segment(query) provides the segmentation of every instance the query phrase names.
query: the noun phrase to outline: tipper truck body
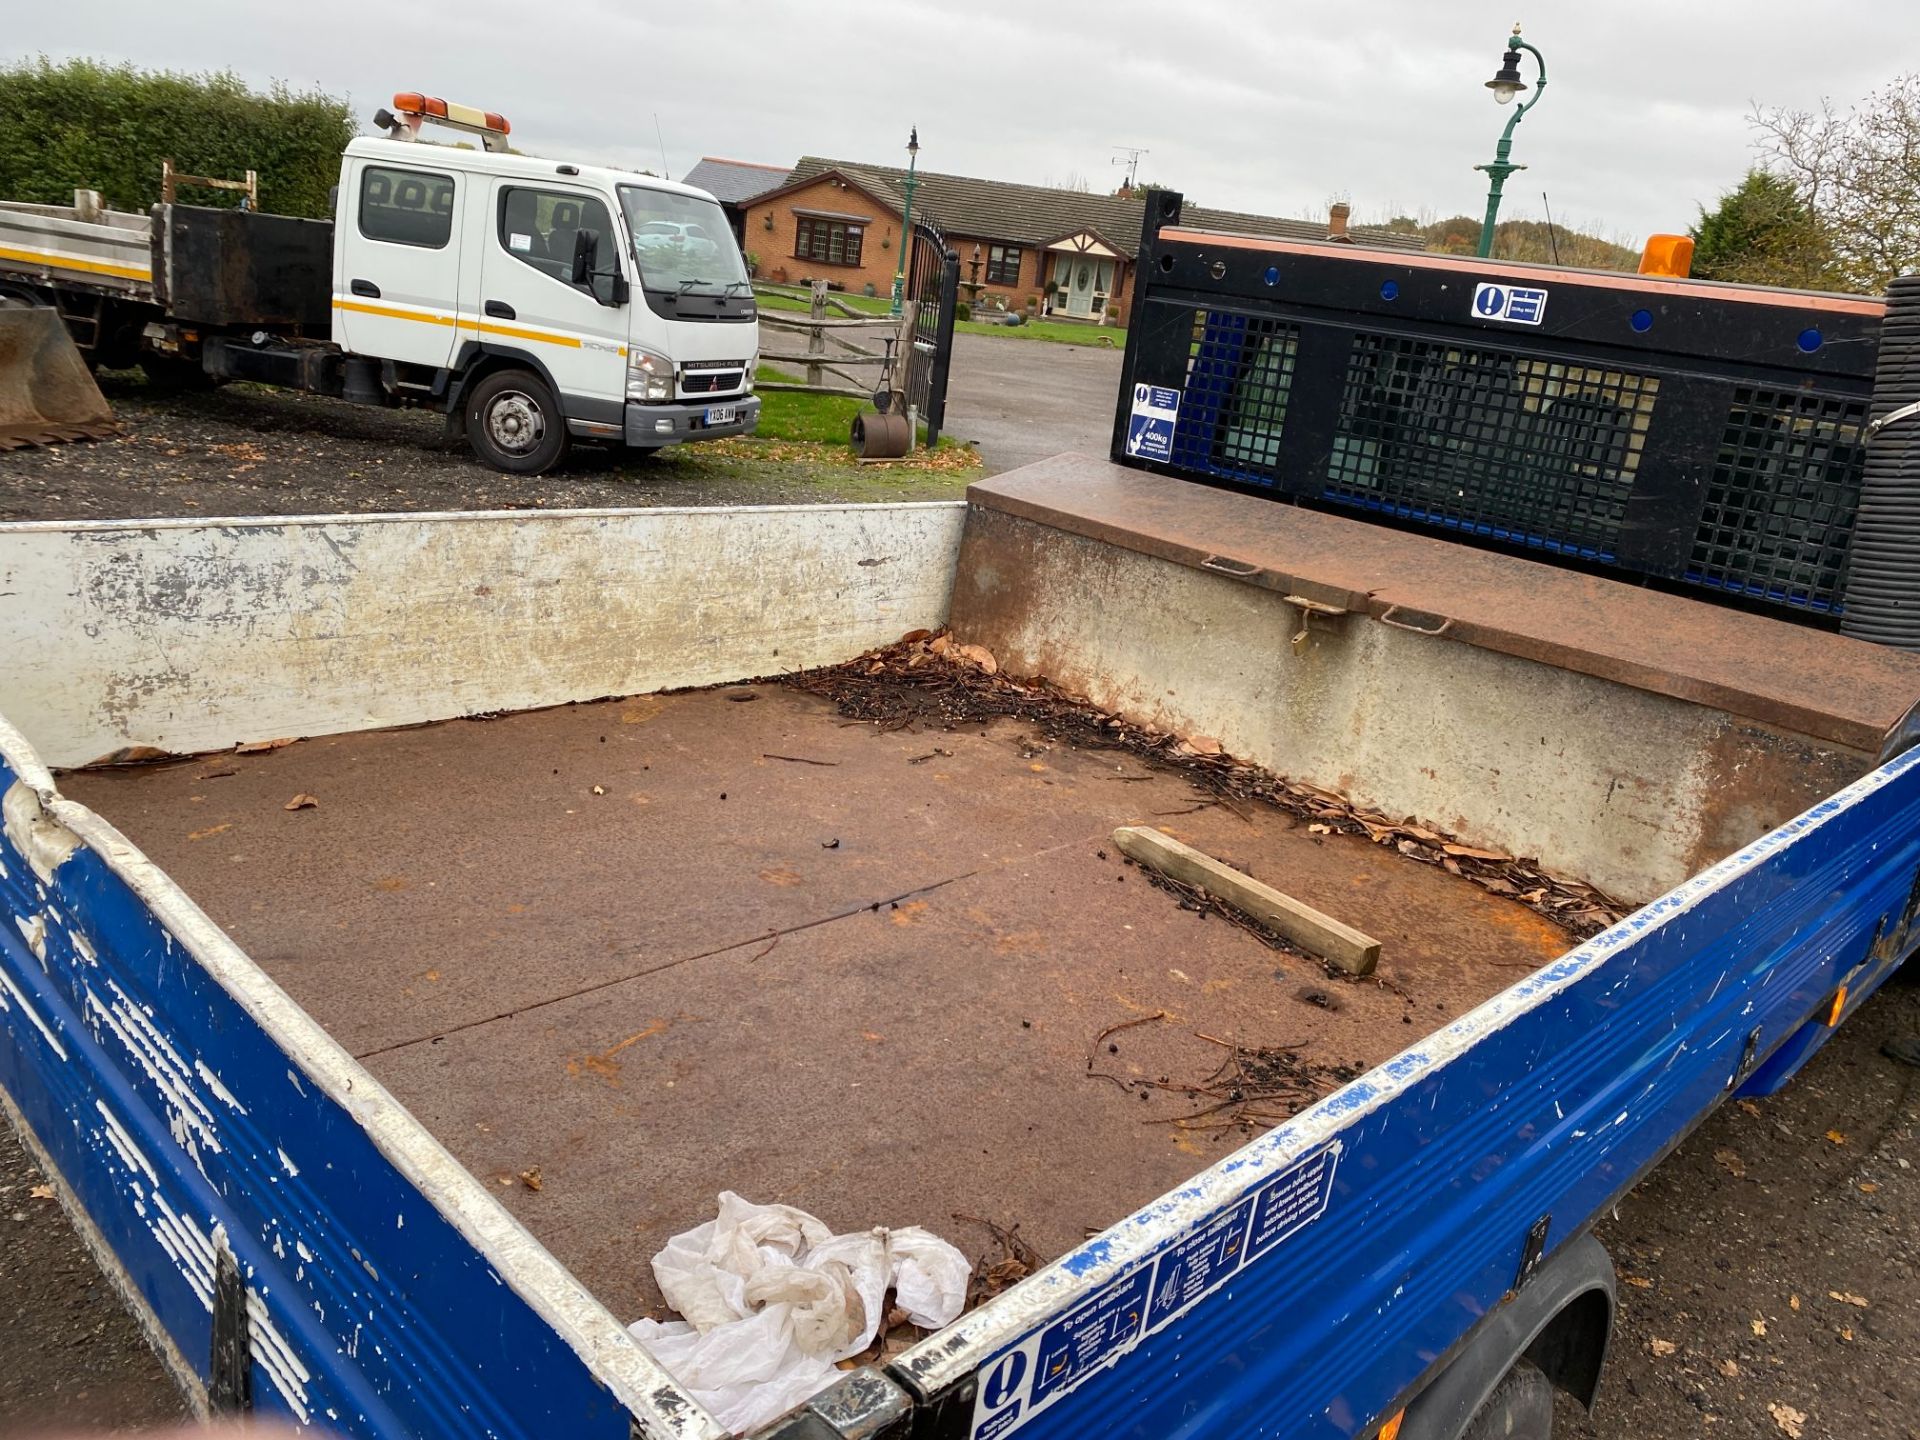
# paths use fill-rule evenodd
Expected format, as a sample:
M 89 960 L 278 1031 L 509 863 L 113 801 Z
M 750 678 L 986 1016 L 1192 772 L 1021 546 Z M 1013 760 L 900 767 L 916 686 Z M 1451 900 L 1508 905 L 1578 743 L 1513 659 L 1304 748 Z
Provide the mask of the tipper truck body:
M 979 1249 L 989 1220 L 1048 1261 L 914 1344 L 884 1352 L 760 1433 L 784 1437 L 1299 1436 L 1538 1434 L 1551 1387 L 1595 1400 L 1612 1324 L 1613 1270 L 1588 1227 L 1720 1103 L 1779 1088 L 1920 944 L 1920 655 L 1799 621 L 1457 535 L 1179 472 L 1182 454 L 1279 463 L 1282 424 L 1218 398 L 1222 316 L 1267 322 L 1274 255 L 1149 226 L 1144 273 L 1244 276 L 1239 297 L 1141 287 L 1113 458 L 1062 457 L 975 484 L 964 503 L 13 524 L 0 528 L 0 898 L 0 1091 L 79 1226 L 197 1402 L 355 1435 L 711 1437 L 720 1427 L 623 1326 L 661 1308 L 648 1260 L 728 1192 L 805 1208 L 839 1232 L 916 1223 Z M 1353 976 L 1123 862 L 1118 827 L 1156 828 L 1375 938 L 1378 966 Z M 1416 258 L 1345 253 L 1373 290 L 1460 283 Z M 1183 369 L 1146 306 L 1201 305 Z M 1228 396 L 1277 376 L 1270 346 L 1240 358 Z M 1328 393 L 1302 341 L 1290 371 L 1301 407 Z M 1486 326 L 1450 347 L 1552 346 Z

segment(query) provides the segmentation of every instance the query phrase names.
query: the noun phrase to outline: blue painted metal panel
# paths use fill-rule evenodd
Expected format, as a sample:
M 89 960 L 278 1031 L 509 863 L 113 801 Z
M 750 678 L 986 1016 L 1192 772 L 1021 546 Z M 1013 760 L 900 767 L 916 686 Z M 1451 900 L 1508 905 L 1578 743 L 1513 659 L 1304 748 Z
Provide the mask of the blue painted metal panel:
M 1528 1228 L 1549 1215 L 1549 1252 L 1574 1237 L 1742 1082 L 1772 1084 L 1768 1056 L 1789 1073 L 1818 1046 L 1836 987 L 1845 981 L 1855 1007 L 1920 940 L 1920 750 L 1895 761 L 1599 936 L 1065 1258 L 1060 1264 L 903 1358 L 898 1370 L 927 1392 L 945 1392 L 971 1413 L 970 1436 L 1358 1436 L 1387 1414 L 1516 1283 Z M 1235 1207 L 1301 1165 L 1334 1171 L 1325 1207 L 1265 1251 L 1247 1242 L 1239 1266 L 1216 1266 L 1203 1297 L 1166 1321 L 1126 1298 L 1156 1293 L 1197 1236 L 1246 1223 Z M 1062 1314 L 1106 1319 L 1091 1341 L 1046 1345 Z
M 13 840 L 0 842 L 0 1088 L 7 1093 L 180 1353 L 207 1379 L 214 1246 L 230 1245 L 248 1282 L 256 1406 L 326 1430 L 371 1436 L 595 1436 L 626 1440 L 633 1420 L 575 1351 L 369 1135 L 157 919 L 151 908 L 100 855 L 84 845 L 42 879 Z M 0 757 L 0 792 L 19 777 Z

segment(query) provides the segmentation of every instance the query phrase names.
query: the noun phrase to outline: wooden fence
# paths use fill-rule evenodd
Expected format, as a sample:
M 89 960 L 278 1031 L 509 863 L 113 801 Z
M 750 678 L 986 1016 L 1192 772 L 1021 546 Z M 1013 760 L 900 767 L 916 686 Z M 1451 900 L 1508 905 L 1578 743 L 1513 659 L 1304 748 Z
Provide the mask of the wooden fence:
M 865 399 L 881 388 L 888 361 L 886 340 L 894 341 L 890 388 L 904 393 L 907 357 L 913 342 L 917 306 L 909 300 L 900 317 L 873 316 L 829 295 L 824 281 L 813 281 L 809 289 L 756 285 L 755 294 L 808 300 L 808 314 L 760 307 L 757 319 L 765 332 L 761 362 L 779 367 L 805 367 L 805 381 L 765 381 L 756 383 L 757 390 L 854 395 Z M 855 341 L 868 336 L 881 343 L 872 349 Z

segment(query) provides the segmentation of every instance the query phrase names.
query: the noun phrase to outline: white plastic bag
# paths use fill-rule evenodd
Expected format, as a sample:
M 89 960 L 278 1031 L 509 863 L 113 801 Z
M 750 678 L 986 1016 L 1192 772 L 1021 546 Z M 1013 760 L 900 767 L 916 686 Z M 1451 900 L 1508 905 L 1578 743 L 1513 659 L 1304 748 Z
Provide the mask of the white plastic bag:
M 683 1386 L 722 1423 L 737 1433 L 765 1424 L 827 1387 L 839 1375 L 833 1362 L 867 1350 L 881 1327 L 888 1288 L 916 1325 L 937 1329 L 954 1321 L 963 1307 L 970 1265 L 954 1246 L 918 1227 L 833 1236 L 817 1218 L 787 1205 L 755 1205 L 730 1192 L 721 1193 L 716 1219 L 672 1238 L 652 1262 L 664 1298 L 685 1318 L 679 1322 L 640 1320 L 629 1329 Z

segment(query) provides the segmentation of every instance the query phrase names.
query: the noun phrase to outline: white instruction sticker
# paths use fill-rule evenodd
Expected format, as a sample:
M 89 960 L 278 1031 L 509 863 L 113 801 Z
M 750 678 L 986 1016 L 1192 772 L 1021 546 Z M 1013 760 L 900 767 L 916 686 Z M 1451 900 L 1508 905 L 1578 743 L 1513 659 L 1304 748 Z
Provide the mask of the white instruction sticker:
M 1179 390 L 1137 383 L 1134 387 L 1125 452 L 1130 456 L 1154 461 L 1167 462 L 1171 460 L 1171 447 L 1181 396 Z
M 509 238 L 509 245 L 512 250 L 518 252 L 530 252 L 532 247 L 532 236 L 524 233 L 510 233 Z
M 1265 1181 L 1152 1258 L 1107 1283 L 992 1360 L 981 1370 L 970 1440 L 995 1440 L 1015 1431 L 1225 1284 L 1244 1266 L 1321 1216 L 1329 1203 L 1342 1144 L 1337 1141 Z
M 1548 295 L 1546 288 L 1529 288 L 1482 281 L 1476 287 L 1471 311 L 1478 318 L 1537 326 L 1543 322 Z

